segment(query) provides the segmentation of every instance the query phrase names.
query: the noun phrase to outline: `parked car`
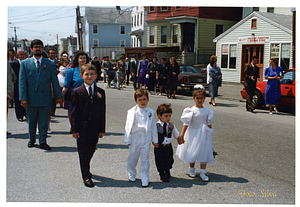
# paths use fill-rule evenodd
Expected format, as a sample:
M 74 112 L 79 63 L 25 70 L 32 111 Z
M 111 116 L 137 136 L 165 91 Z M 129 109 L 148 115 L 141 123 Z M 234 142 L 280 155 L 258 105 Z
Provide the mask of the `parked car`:
M 194 91 L 193 90 L 194 85 L 198 84 L 202 84 L 205 88 L 206 89 L 208 89 L 207 80 L 207 76 L 198 71 L 195 67 L 186 65 L 179 65 L 180 73 L 178 76 L 177 89 L 177 90 L 182 91 L 186 91 L 186 92 L 190 91 Z
M 296 77 L 295 70 L 297 69 L 290 69 L 284 72 L 284 78 L 280 80 L 281 84 L 281 97 L 279 105 L 287 106 L 291 106 L 294 107 L 295 105 L 295 93 Z M 254 94 L 253 99 L 252 101 L 255 108 L 261 107 L 261 106 L 265 105 L 265 97 L 266 81 L 262 82 L 257 82 L 256 90 Z M 244 87 L 241 91 L 242 98 L 246 100 L 246 94 L 245 89 Z

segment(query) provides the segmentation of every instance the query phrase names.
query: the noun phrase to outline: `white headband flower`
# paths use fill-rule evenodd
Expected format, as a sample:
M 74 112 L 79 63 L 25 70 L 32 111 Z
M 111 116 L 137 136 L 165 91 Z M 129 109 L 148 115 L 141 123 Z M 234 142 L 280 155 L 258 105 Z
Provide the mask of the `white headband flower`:
M 194 87 L 194 89 L 205 89 L 203 85 L 199 84 L 196 84 Z

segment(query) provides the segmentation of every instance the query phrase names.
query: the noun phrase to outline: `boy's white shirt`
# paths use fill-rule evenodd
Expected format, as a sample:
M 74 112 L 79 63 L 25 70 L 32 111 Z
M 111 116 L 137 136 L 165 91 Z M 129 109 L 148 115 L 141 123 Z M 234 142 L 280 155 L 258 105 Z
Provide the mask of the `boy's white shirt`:
M 147 111 L 147 124 L 145 130 L 146 130 L 145 134 L 147 139 L 149 139 L 149 142 L 158 143 L 158 137 L 156 124 L 155 111 L 150 108 L 147 105 L 144 109 L 148 110 Z M 124 140 L 125 144 L 131 144 L 132 140 L 131 139 L 131 132 L 134 122 L 135 113 L 137 110 L 138 105 L 136 105 L 127 111 L 127 115 L 125 127 L 125 131 Z
M 173 139 L 177 139 L 179 136 L 179 132 L 176 127 L 174 123 L 173 122 L 174 127 L 172 131 L 172 133 L 171 138 L 165 137 L 163 142 L 161 143 L 164 144 L 169 144 L 171 143 Z M 165 125 L 163 124 L 165 123 L 160 120 L 158 120 L 157 123 L 158 123 L 162 126 Z M 169 124 L 168 122 L 167 125 L 167 129 L 169 125 Z

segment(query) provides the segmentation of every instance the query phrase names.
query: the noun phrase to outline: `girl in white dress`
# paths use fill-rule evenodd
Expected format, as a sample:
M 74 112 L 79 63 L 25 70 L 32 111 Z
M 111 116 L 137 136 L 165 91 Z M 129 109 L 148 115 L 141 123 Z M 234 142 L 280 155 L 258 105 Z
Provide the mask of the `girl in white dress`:
M 203 86 L 201 87 L 195 87 L 193 93 L 193 99 L 195 103 L 194 107 L 189 107 L 185 108 L 181 117 L 181 121 L 183 122 L 183 127 L 180 136 L 184 138 L 184 144 L 179 145 L 176 152 L 177 156 L 186 163 L 190 163 L 189 172 L 190 177 L 196 177 L 195 170 L 195 163 L 200 163 L 200 177 L 203 181 L 207 181 L 210 179 L 205 174 L 206 164 L 213 164 L 213 157 L 212 134 L 213 130 L 211 124 L 215 119 L 214 111 L 203 107 L 203 104 L 205 100 L 206 94 Z

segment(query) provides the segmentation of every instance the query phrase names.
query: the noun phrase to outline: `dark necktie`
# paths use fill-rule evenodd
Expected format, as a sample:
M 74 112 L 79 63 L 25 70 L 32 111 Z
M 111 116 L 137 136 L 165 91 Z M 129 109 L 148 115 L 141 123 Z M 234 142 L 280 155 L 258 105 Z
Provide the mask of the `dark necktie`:
M 163 125 L 163 133 L 164 137 L 167 137 L 167 129 L 166 131 L 167 124 L 165 122 Z
M 40 63 L 37 59 L 37 71 L 39 74 L 40 64 Z
M 89 86 L 89 95 L 91 100 L 93 100 L 92 88 L 93 87 Z

